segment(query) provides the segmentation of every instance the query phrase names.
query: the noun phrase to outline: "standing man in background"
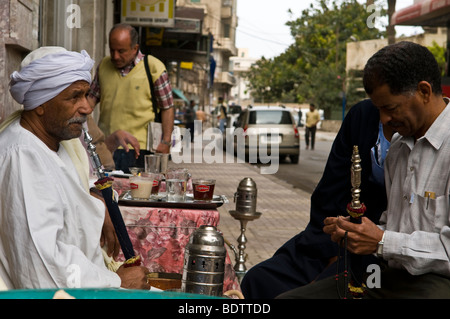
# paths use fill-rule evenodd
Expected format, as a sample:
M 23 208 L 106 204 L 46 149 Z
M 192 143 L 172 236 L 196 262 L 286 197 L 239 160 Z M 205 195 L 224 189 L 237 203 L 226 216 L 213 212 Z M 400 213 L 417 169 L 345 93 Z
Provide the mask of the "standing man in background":
M 315 109 L 315 105 L 311 103 L 310 106 L 310 111 L 306 113 L 306 122 L 305 135 L 306 149 L 309 149 L 310 138 L 311 136 L 311 150 L 314 150 L 315 142 L 315 137 L 317 125 L 320 120 L 320 116 L 319 112 Z
M 302 113 L 301 109 L 299 109 L 298 114 L 298 122 L 297 126 L 300 127 L 304 126 L 303 125 L 301 122 L 302 117 Z
M 194 122 L 196 118 L 196 113 L 194 108 L 195 106 L 195 102 L 192 100 L 190 100 L 190 102 L 185 111 L 184 117 L 186 125 L 186 128 L 189 129 L 191 142 L 194 142 Z
M 89 99 L 91 106 L 94 107 L 96 103 L 100 102 L 99 126 L 107 136 L 119 129 L 128 131 L 138 139 L 140 146 L 140 154 L 135 154 L 134 150 L 127 151 L 123 149 L 119 149 L 114 152 L 114 159 L 116 168 L 128 173 L 130 166 L 144 167 L 144 156 L 151 153 L 147 148 L 148 123 L 155 121 L 150 86 L 144 64 L 144 59 L 148 59 L 156 99 L 161 116 L 163 139 L 155 151 L 159 153 L 169 153 L 174 122 L 173 98 L 171 86 L 165 66 L 161 61 L 150 55 L 146 56 L 139 51 L 138 34 L 134 27 L 126 24 L 117 24 L 110 31 L 109 38 L 110 56 L 104 58 L 98 66 L 97 72 L 92 84 Z
M 223 103 L 223 97 L 219 97 L 218 99 L 219 103 L 218 107 L 219 117 L 219 128 L 222 133 L 225 132 L 225 128 L 227 116 L 227 112 L 226 107 Z

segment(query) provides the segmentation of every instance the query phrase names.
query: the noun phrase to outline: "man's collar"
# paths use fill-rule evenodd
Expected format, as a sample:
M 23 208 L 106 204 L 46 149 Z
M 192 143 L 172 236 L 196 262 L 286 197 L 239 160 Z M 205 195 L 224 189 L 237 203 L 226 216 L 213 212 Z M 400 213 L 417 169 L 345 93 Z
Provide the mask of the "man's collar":
M 445 97 L 444 98 L 446 105 L 444 109 L 435 120 L 427 131 L 424 136 L 434 148 L 439 149 L 443 143 L 448 137 L 448 126 L 450 115 L 450 99 Z
M 123 73 L 127 73 L 133 69 L 134 67 L 135 66 L 143 59 L 145 55 L 139 50 L 135 58 L 132 60 L 130 64 L 120 69 L 120 72 Z
M 448 124 L 448 118 L 450 118 L 450 99 L 444 96 L 444 100 L 446 104 L 445 108 L 432 124 L 427 131 L 424 136 L 418 139 L 426 139 L 435 149 L 439 149 L 443 143 L 446 138 L 447 140 Z M 417 141 L 414 141 L 414 137 L 407 137 L 401 136 L 399 139 L 401 142 L 406 144 L 412 149 Z
M 134 60 L 134 65 L 136 65 L 143 59 L 145 55 L 139 50 L 137 54 L 135 59 Z

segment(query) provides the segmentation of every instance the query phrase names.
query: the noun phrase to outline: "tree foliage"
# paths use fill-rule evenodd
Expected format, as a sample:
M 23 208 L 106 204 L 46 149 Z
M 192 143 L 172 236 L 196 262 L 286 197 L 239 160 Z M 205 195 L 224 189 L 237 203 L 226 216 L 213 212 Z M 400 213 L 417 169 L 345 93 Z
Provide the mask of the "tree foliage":
M 437 44 L 436 41 L 433 41 L 431 46 L 427 47 L 434 56 L 435 57 L 441 71 L 442 76 L 446 75 L 445 74 L 446 59 L 445 57 L 446 51 L 445 47 L 442 47 Z
M 253 95 L 256 100 L 268 102 L 279 102 L 314 103 L 327 112 L 342 108 L 342 102 L 344 83 L 349 83 L 345 73 L 346 59 L 346 42 L 381 38 L 385 32 L 369 26 L 368 20 L 373 12 L 367 10 L 365 5 L 359 3 L 355 0 L 317 0 L 308 8 L 303 10 L 299 18 L 286 22 L 295 41 L 284 53 L 272 59 L 261 58 L 249 71 L 248 77 Z M 357 98 L 355 92 L 346 92 L 347 99 L 350 101 Z

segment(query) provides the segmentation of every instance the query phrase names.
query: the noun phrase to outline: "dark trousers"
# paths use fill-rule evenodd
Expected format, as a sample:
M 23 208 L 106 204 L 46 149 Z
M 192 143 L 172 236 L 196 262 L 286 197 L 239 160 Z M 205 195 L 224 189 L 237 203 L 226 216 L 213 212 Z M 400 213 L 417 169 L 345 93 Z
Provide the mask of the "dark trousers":
M 312 282 L 321 280 L 328 277 L 334 278 L 337 273 L 344 271 L 345 264 L 343 261 L 329 265 L 329 261 L 332 256 L 317 256 L 315 249 L 321 249 L 317 247 L 327 247 L 332 246 L 327 250 L 334 250 L 334 246 L 323 243 L 323 245 L 315 246 L 319 241 L 315 235 L 311 235 L 312 226 L 309 231 L 304 231 L 290 239 L 281 247 L 276 252 L 272 257 L 254 266 L 248 270 L 243 279 L 241 285 L 241 289 L 246 299 L 272 299 L 283 293 L 298 287 L 307 285 Z M 371 255 L 366 255 L 362 261 L 364 270 L 368 265 L 378 262 L 377 258 Z M 311 240 L 311 236 L 317 240 Z M 338 251 L 336 246 L 336 256 Z
M 365 293 L 362 299 L 450 299 L 450 279 L 433 273 L 429 273 L 421 275 L 411 275 L 406 270 L 396 269 L 387 267 L 381 271 L 381 281 L 380 288 L 365 289 Z M 342 298 L 345 288 L 342 284 L 344 281 L 342 274 L 338 282 L 332 277 L 317 281 L 305 286 L 291 290 L 278 296 L 277 299 L 337 299 Z M 350 293 L 347 293 L 347 298 L 351 299 Z
M 116 170 L 121 170 L 125 173 L 130 173 L 129 167 L 139 167 L 144 169 L 145 165 L 144 156 L 147 155 L 154 154 L 147 150 L 140 150 L 140 154 L 138 158 L 136 158 L 135 151 L 131 149 L 128 153 L 123 149 L 118 149 L 114 152 L 113 157 L 114 161 Z
M 305 130 L 305 138 L 306 146 L 309 146 L 311 140 L 311 149 L 314 149 L 315 144 L 316 126 L 312 126 L 314 127 L 306 127 Z

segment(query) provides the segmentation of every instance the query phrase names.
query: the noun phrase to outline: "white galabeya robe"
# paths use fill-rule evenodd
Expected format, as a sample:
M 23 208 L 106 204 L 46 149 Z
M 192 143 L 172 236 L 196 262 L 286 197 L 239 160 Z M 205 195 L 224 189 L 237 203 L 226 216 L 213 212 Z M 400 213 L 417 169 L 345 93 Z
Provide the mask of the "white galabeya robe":
M 0 276 L 9 289 L 37 288 L 86 287 L 119 287 L 121 282 L 119 276 L 106 268 L 100 246 L 100 237 L 105 211 L 104 204 L 90 195 L 85 184 L 81 181 L 70 155 L 62 144 L 57 153 L 53 152 L 38 138 L 20 125 L 17 118 L 0 135 Z

